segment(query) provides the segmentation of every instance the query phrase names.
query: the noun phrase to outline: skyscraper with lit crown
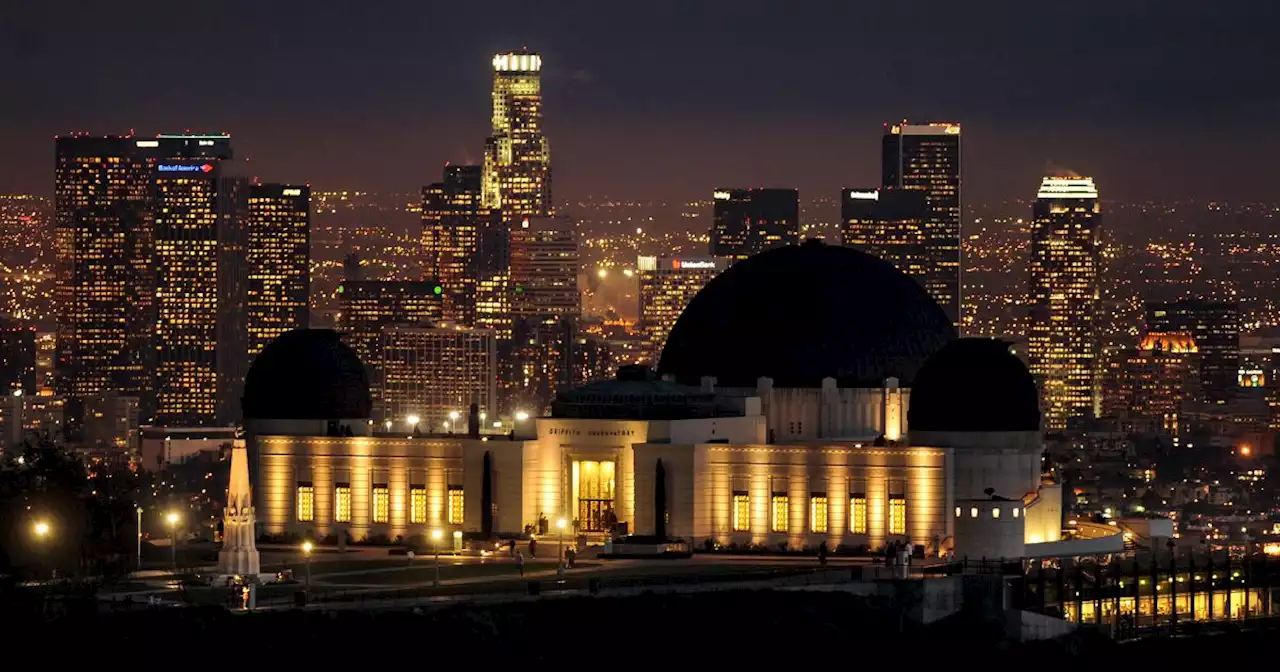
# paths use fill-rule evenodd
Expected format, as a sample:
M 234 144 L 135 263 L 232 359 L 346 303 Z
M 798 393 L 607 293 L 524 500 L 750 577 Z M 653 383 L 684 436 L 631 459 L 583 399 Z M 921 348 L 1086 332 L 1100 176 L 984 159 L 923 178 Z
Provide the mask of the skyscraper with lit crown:
M 493 59 L 494 79 L 492 94 L 492 131 L 486 142 L 483 170 L 483 206 L 502 210 L 508 217 L 552 215 L 554 211 L 551 188 L 550 150 L 542 129 L 541 58 L 538 54 L 522 51 L 496 54 Z
M 912 124 L 905 121 L 887 125 L 883 140 L 882 185 L 887 188 L 911 189 L 925 191 L 927 212 L 923 229 L 928 270 L 920 279 L 925 288 L 944 310 L 957 328 L 961 328 L 961 221 L 962 211 L 961 188 L 961 127 L 958 123 L 942 122 Z
M 422 205 L 422 243 L 425 276 L 437 281 L 442 287 L 442 312 L 445 320 L 465 326 L 476 326 L 479 303 L 488 303 L 495 291 L 506 292 L 509 263 L 507 227 L 497 212 L 482 205 L 483 170 L 481 166 L 446 165 L 443 181 L 424 186 Z
M 1028 344 L 1030 369 L 1040 386 L 1045 429 L 1061 431 L 1099 415 L 1101 396 L 1101 361 L 1096 330 L 1100 290 L 1100 210 L 1097 190 L 1091 177 L 1050 177 L 1043 178 L 1035 203 L 1030 266 L 1029 300 L 1031 308 Z

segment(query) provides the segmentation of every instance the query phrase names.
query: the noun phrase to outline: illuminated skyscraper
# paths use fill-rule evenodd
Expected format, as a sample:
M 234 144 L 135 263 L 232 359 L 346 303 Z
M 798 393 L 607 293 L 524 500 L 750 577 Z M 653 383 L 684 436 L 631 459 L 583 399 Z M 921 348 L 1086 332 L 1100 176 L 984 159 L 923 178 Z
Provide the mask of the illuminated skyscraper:
M 496 346 L 493 332 L 473 329 L 442 323 L 437 326 L 390 325 L 383 329 L 381 335 L 381 361 L 383 369 L 383 420 L 392 420 L 397 426 L 411 416 L 419 416 L 422 429 L 459 432 L 466 430 L 469 407 L 473 402 L 490 417 L 497 418 L 496 382 Z
M 508 252 L 507 229 L 497 212 L 482 206 L 482 166 L 446 166 L 442 182 L 429 185 L 423 189 L 422 238 L 425 273 L 443 287 L 443 312 L 445 320 L 465 326 L 474 326 L 477 321 L 477 303 L 491 301 L 493 291 L 507 292 Z
M 713 193 L 713 224 L 710 250 L 711 256 L 726 257 L 735 262 L 776 247 L 799 244 L 799 214 L 798 191 L 793 189 L 758 189 L 716 189 Z
M 310 187 L 305 185 L 255 184 L 250 187 L 247 260 L 248 264 L 247 315 L 249 357 L 253 357 L 280 334 L 296 328 L 305 328 L 309 325 L 310 257 Z
M 925 223 L 929 216 L 925 193 L 920 189 L 846 189 L 842 191 L 842 244 L 870 254 L 888 262 L 924 285 L 931 270 L 925 231 Z
M 225 426 L 239 421 L 240 394 L 249 363 L 246 318 L 249 180 L 234 174 L 234 164 L 213 157 L 194 159 L 163 159 L 154 166 L 155 256 L 157 275 L 155 349 L 156 424 L 172 426 Z M 226 138 L 209 137 L 210 143 Z
M 511 314 L 516 318 L 551 315 L 579 316 L 581 312 L 581 296 L 578 289 L 579 253 L 577 231 L 573 223 L 565 218 L 540 217 L 521 219 L 519 226 L 512 226 L 510 233 Z
M 1164 332 L 1184 332 L 1190 334 L 1198 347 L 1202 400 L 1215 404 L 1225 403 L 1233 398 L 1239 385 L 1240 351 L 1239 339 L 1240 329 L 1239 305 L 1234 302 L 1222 302 L 1199 299 L 1184 299 L 1180 301 L 1147 303 L 1145 307 L 1146 326 L 1149 331 Z
M 961 235 L 962 231 L 961 168 L 961 126 L 954 123 L 911 124 L 904 121 L 899 124 L 888 125 L 883 140 L 883 165 L 882 186 L 890 188 L 913 189 L 925 191 L 928 211 L 924 231 L 927 262 L 922 284 L 941 306 L 959 330 L 961 323 Z
M 339 287 L 340 309 L 338 328 L 344 335 L 344 342 L 348 344 L 367 367 L 375 418 L 384 419 L 386 411 L 382 404 L 381 338 L 384 327 L 400 324 L 413 326 L 430 325 L 440 320 L 443 289 L 438 283 L 427 281 L 387 281 L 348 279 Z
M 656 367 L 670 330 L 694 296 L 712 279 L 728 266 L 728 259 L 709 257 L 666 257 L 642 256 L 636 261 L 639 274 L 639 299 L 640 327 L 646 337 L 650 364 Z
M 551 173 L 549 147 L 542 128 L 542 101 L 540 75 L 541 59 L 537 54 L 522 51 L 495 55 L 493 59 L 494 79 L 492 95 L 492 130 L 486 144 L 483 172 L 483 206 L 492 209 L 500 209 L 510 217 L 551 215 L 554 211 L 551 188 Z
M 72 401 L 72 416 L 78 418 L 86 398 L 111 390 L 149 396 L 154 355 L 151 339 L 155 321 L 153 248 L 153 224 L 150 207 L 152 168 L 158 141 L 128 137 L 75 137 L 56 138 L 55 201 L 57 355 L 54 362 L 57 392 Z
M 1044 177 L 1035 203 L 1030 266 L 1029 300 L 1031 308 L 1028 341 L 1028 357 L 1031 371 L 1040 384 L 1045 429 L 1060 431 L 1100 415 L 1101 366 L 1096 328 L 1100 289 L 1100 210 L 1097 190 L 1091 178 L 1065 177 Z

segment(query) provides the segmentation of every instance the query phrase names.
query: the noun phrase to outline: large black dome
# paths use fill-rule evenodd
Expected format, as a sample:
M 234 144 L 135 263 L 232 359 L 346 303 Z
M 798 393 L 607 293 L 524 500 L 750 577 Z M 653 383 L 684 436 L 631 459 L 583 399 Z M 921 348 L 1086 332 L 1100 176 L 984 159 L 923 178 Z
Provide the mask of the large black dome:
M 875 387 L 892 375 L 909 387 L 923 361 L 955 337 L 954 329 L 938 304 L 912 279 L 880 259 L 850 248 L 810 241 L 801 245 L 778 248 L 746 259 L 716 277 L 696 295 L 671 330 L 659 364 L 659 373 L 674 374 L 679 382 L 695 386 L 702 376 L 715 376 L 718 386 L 755 387 L 759 377 L 771 377 L 776 387 L 819 387 L 822 379 L 833 376 L 841 387 Z
M 911 431 L 1036 431 L 1040 429 L 1039 398 L 1034 380 L 1024 363 L 1011 352 L 1009 342 L 986 338 L 963 338 L 950 343 L 928 360 L 920 370 L 910 391 L 908 426 Z
M 371 415 L 371 398 L 365 368 L 355 353 L 341 340 L 338 332 L 325 329 L 297 329 L 282 334 L 264 348 L 254 360 L 246 376 L 242 404 L 245 419 L 369 419 Z

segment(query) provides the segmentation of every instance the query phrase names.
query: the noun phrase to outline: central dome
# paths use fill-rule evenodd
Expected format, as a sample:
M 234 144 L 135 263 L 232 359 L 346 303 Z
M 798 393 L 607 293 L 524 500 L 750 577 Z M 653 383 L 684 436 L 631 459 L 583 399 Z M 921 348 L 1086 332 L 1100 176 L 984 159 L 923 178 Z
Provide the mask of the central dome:
M 702 376 L 714 376 L 721 387 L 755 387 L 759 377 L 770 377 L 777 387 L 820 387 L 822 379 L 833 376 L 841 387 L 879 387 L 887 377 L 897 377 L 902 385 L 909 387 L 923 361 L 956 337 L 954 328 L 938 304 L 915 281 L 886 262 L 851 248 L 809 241 L 801 245 L 775 248 L 734 265 L 707 284 L 692 300 L 671 331 L 660 359 L 659 373 L 674 375 L 679 382 L 696 386 Z
M 365 369 L 358 357 L 341 339 L 339 332 L 325 329 L 296 329 L 284 333 L 267 345 L 255 358 L 246 376 L 242 401 L 243 414 L 246 419 L 369 419 L 371 415 L 371 395 Z

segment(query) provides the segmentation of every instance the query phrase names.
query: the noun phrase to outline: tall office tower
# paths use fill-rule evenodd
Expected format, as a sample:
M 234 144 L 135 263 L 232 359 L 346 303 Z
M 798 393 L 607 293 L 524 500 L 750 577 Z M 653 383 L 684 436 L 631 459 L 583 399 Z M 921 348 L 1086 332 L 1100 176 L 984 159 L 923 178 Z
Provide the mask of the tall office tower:
M 310 190 L 308 185 L 254 184 L 249 190 L 247 320 L 249 358 L 254 357 L 269 343 L 283 332 L 309 326 L 310 308 Z
M 564 217 L 523 218 L 518 226 L 512 226 L 509 235 L 510 272 L 512 291 L 510 311 L 515 318 L 551 315 L 579 316 L 581 312 L 581 296 L 578 288 L 579 254 L 577 231 L 573 223 Z
M 74 136 L 55 139 L 56 349 L 56 391 L 71 401 L 70 415 L 78 420 L 86 398 L 110 389 L 149 397 L 154 356 L 151 339 L 155 321 L 153 248 L 153 225 L 149 203 L 155 141 L 131 138 Z
M 36 331 L 34 327 L 0 318 L 0 395 L 34 395 L 38 393 L 36 366 L 37 355 L 36 346 Z
M 773 248 L 799 243 L 799 214 L 798 191 L 794 189 L 778 189 L 757 188 L 753 189 L 716 189 L 713 193 L 713 221 L 710 250 L 712 256 L 729 258 L 732 263 Z
M 120 395 L 113 390 L 90 398 L 85 402 L 84 437 L 84 445 L 92 449 L 137 454 L 140 447 L 139 401 L 137 397 Z
M 925 224 L 929 216 L 926 194 L 922 190 L 881 188 L 877 189 L 846 189 L 842 191 L 842 244 L 870 254 L 890 263 L 923 285 L 927 282 L 931 270 L 925 231 Z
M 440 321 L 443 288 L 435 282 L 423 281 L 387 281 L 348 279 L 339 286 L 340 302 L 338 330 L 345 334 L 344 341 L 351 347 L 366 366 L 376 419 L 385 419 L 386 410 L 382 404 L 381 334 L 384 327 L 395 324 L 427 325 Z
M 222 156 L 190 159 L 163 159 L 154 166 L 155 256 L 157 273 L 155 349 L 156 425 L 193 427 L 230 425 L 239 421 L 240 395 L 249 361 L 245 310 L 248 276 L 246 256 L 249 209 L 249 180 L 236 175 L 228 144 Z M 217 142 L 221 137 L 209 137 L 207 142 Z
M 506 228 L 498 212 L 482 206 L 482 166 L 445 166 L 444 181 L 423 188 L 422 217 L 422 243 L 425 273 L 443 287 L 443 313 L 446 320 L 466 326 L 475 326 L 477 319 L 477 304 L 482 293 L 488 300 L 496 277 L 504 277 L 508 268 Z M 503 280 L 501 290 L 505 294 L 506 286 Z
M 493 59 L 494 79 L 492 95 L 492 131 L 486 143 L 483 171 L 483 206 L 495 210 L 500 209 L 510 217 L 554 215 L 551 187 L 550 153 L 542 127 L 542 101 L 540 77 L 541 59 L 538 54 L 522 51 L 494 55 Z
M 1194 338 L 1199 350 L 1202 400 L 1214 404 L 1222 404 L 1232 399 L 1239 384 L 1240 349 L 1239 345 L 1240 325 L 1239 304 L 1234 302 L 1221 302 L 1192 298 L 1169 302 L 1148 302 L 1145 307 L 1146 326 L 1149 331 L 1164 332 L 1188 332 Z
M 640 328 L 645 335 L 649 362 L 654 368 L 660 358 L 663 347 L 672 327 L 694 296 L 712 279 L 729 266 L 729 260 L 724 258 L 691 256 L 685 257 L 668 257 L 640 256 L 636 262 L 639 273 L 639 306 Z
M 903 123 L 888 125 L 883 139 L 882 170 L 882 186 L 890 188 L 924 190 L 928 212 L 924 232 L 927 261 L 923 284 L 959 329 L 961 325 L 962 264 L 961 129 L 959 124 L 938 122 L 922 124 Z
M 436 326 L 389 325 L 382 330 L 380 343 L 383 380 L 384 421 L 391 420 L 393 427 L 416 415 L 423 430 L 465 432 L 470 404 L 476 403 L 481 413 L 497 418 L 496 377 L 496 343 L 492 332 L 442 323 Z
M 1045 429 L 1061 431 L 1100 415 L 1101 371 L 1096 325 L 1100 286 L 1100 210 L 1097 190 L 1091 178 L 1051 177 L 1043 178 L 1035 203 L 1030 266 L 1028 357 L 1031 371 L 1039 382 Z
M 513 339 L 500 356 L 499 368 L 502 388 L 500 402 L 505 411 L 523 410 L 536 414 L 546 413 L 557 394 L 580 384 L 577 375 L 581 372 L 575 350 L 579 336 L 578 317 L 565 314 L 531 316 L 515 319 L 513 326 Z

